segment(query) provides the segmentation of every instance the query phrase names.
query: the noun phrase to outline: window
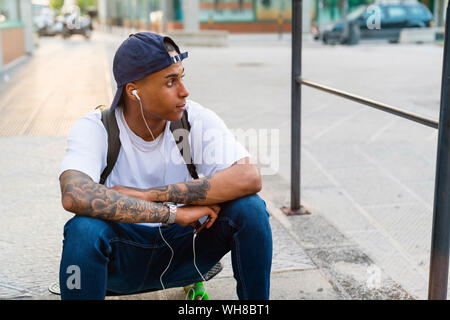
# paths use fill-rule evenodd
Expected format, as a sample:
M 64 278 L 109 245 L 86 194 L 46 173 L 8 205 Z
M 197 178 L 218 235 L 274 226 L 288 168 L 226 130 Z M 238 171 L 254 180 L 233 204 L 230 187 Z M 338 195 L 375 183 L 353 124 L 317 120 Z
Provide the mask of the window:
M 271 1 L 272 0 L 262 0 L 262 5 L 266 8 L 270 8 L 272 4 Z
M 408 7 L 410 15 L 414 18 L 421 19 L 427 19 L 431 18 L 430 15 L 430 14 L 426 9 L 421 6 L 417 5 L 418 6 L 410 6 Z
M 387 9 L 389 17 L 389 18 L 397 20 L 404 19 L 406 18 L 406 12 L 404 8 L 397 6 L 392 6 L 387 8 L 388 10 Z
M 19 20 L 19 8 L 18 6 L 19 4 L 17 0 L 0 0 L 0 24 L 10 22 L 14 22 Z

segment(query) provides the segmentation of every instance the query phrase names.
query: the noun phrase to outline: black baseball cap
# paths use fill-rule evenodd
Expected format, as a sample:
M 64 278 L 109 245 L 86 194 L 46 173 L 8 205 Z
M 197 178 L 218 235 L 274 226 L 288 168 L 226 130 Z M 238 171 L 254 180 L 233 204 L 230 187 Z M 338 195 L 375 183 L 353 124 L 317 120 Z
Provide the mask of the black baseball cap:
M 115 54 L 113 62 L 113 72 L 117 85 L 117 90 L 110 108 L 113 109 L 119 104 L 123 90 L 127 83 L 139 80 L 150 74 L 157 72 L 169 66 L 174 63 L 181 61 L 189 56 L 187 52 L 181 53 L 178 47 L 173 40 L 169 37 L 149 32 L 138 32 L 140 33 L 130 34 L 128 38 L 120 45 Z M 172 57 L 169 54 L 164 44 L 165 41 L 171 44 L 176 50 L 178 54 Z

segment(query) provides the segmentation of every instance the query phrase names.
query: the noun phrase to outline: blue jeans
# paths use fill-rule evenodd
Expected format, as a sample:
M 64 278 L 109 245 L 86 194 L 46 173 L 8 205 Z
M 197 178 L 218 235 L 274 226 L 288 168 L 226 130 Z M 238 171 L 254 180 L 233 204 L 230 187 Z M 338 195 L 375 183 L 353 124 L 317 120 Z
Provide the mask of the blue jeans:
M 67 222 L 64 228 L 63 250 L 60 266 L 60 286 L 62 299 L 104 299 L 107 291 L 118 294 L 129 294 L 162 289 L 160 278 L 169 262 L 172 253 L 161 237 L 159 229 L 140 225 L 111 222 L 99 219 L 80 216 L 75 216 Z M 258 195 L 252 195 L 223 203 L 217 220 L 210 229 L 203 229 L 198 235 L 195 241 L 196 264 L 202 274 L 206 274 L 223 256 L 231 250 L 233 272 L 237 283 L 237 292 L 239 299 L 268 299 L 269 295 L 272 254 L 272 235 L 265 203 Z M 165 288 L 185 286 L 202 279 L 193 264 L 193 228 L 189 226 L 183 227 L 175 224 L 168 227 L 160 229 L 164 237 L 174 251 L 174 256 L 169 268 L 165 273 L 162 279 Z

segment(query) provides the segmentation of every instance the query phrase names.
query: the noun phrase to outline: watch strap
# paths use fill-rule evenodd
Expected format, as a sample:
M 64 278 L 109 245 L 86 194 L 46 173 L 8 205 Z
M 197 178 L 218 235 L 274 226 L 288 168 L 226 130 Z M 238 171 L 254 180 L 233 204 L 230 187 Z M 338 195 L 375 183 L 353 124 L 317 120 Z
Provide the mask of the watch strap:
M 171 203 L 165 203 L 169 210 L 169 217 L 167 221 L 166 220 L 166 224 L 170 224 L 169 225 L 174 223 L 176 218 L 177 210 L 177 206 L 175 204 Z

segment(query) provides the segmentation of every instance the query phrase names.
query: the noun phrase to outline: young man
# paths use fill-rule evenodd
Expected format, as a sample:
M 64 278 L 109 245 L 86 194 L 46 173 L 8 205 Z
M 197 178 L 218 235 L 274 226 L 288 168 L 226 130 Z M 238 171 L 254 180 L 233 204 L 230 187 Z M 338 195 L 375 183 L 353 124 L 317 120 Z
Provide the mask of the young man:
M 111 107 L 117 121 L 121 146 L 117 161 L 103 185 L 99 183 L 101 175 L 107 164 L 108 134 L 101 120 L 101 110 L 93 111 L 76 121 L 67 139 L 67 152 L 61 167 L 60 182 L 64 209 L 76 215 L 65 224 L 62 257 L 60 267 L 60 286 L 62 299 L 104 299 L 107 291 L 124 294 L 182 286 L 198 281 L 231 249 L 234 276 L 237 282 L 237 294 L 240 299 L 268 299 L 272 253 L 271 231 L 264 201 L 256 194 L 261 188 L 261 178 L 257 167 L 250 163 L 248 152 L 235 139 L 221 119 L 213 112 L 186 98 L 189 94 L 182 80 L 184 70 L 181 60 L 187 57 L 170 38 L 146 32 L 131 35 L 121 45 L 114 56 L 113 69 L 118 88 Z M 191 128 L 189 135 L 192 158 L 200 178 L 193 180 L 170 129 L 170 123 L 181 119 L 186 109 Z M 201 218 L 206 219 L 206 226 L 193 241 L 195 227 Z M 73 282 L 73 271 L 78 271 L 79 281 Z

